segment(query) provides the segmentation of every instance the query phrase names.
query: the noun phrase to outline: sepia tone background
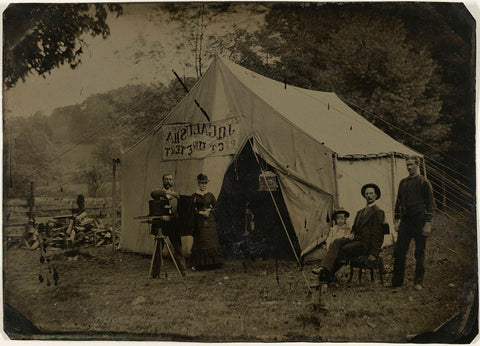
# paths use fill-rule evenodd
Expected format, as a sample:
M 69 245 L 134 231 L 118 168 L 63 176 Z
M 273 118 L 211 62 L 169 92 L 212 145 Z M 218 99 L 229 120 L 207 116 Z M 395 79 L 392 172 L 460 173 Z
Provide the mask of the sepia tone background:
M 109 338 L 210 341 L 405 341 L 444 326 L 454 329 L 453 337 L 462 337 L 470 323 L 468 317 L 476 293 L 475 166 L 475 20 L 462 3 L 364 3 L 207 3 L 133 4 L 14 4 L 4 11 L 3 95 L 4 171 L 4 301 L 34 324 L 43 334 L 77 338 Z M 121 199 L 118 190 L 112 207 L 112 161 L 148 133 L 186 94 L 172 72 L 173 68 L 190 89 L 203 74 L 216 54 L 249 69 L 280 82 L 308 89 L 335 92 L 357 112 L 398 141 L 425 155 L 426 170 L 434 188 L 437 207 L 434 236 L 427 249 L 427 281 L 425 290 L 416 294 L 410 286 L 395 292 L 378 282 L 340 283 L 326 299 L 329 312 L 315 310 L 303 273 L 297 269 L 285 238 L 272 229 L 270 234 L 259 235 L 245 253 L 231 248 L 231 258 L 223 270 L 192 274 L 182 281 L 171 266 L 160 281 L 147 279 L 149 256 L 112 251 L 112 243 L 118 242 Z M 25 242 L 25 226 L 32 211 L 32 196 L 37 223 L 74 212 L 78 195 L 84 195 L 87 215 L 99 220 L 99 227 L 85 223 L 84 228 L 95 227 L 101 239 L 85 240 L 72 250 L 58 239 L 49 267 L 39 262 L 39 249 L 28 249 L 34 242 Z M 59 273 L 58 285 L 38 281 L 38 274 L 53 268 Z M 384 249 L 388 283 L 392 247 Z M 15 338 L 32 337 L 23 330 L 13 332 Z M 276 252 L 270 251 L 273 236 L 277 245 Z M 264 210 L 273 219 L 277 218 L 273 210 Z

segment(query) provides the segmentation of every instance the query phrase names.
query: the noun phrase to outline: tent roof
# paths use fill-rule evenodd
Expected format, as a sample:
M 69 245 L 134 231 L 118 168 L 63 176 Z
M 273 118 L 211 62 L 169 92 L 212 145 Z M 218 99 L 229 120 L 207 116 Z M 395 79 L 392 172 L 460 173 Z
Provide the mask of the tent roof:
M 221 61 L 236 78 L 245 86 L 262 99 L 277 112 L 304 131 L 309 135 L 335 152 L 341 157 L 349 155 L 368 155 L 394 152 L 409 155 L 420 155 L 414 151 L 386 134 L 348 106 L 333 92 L 323 92 L 305 89 L 289 85 L 285 89 L 285 84 L 268 78 L 240 66 L 226 59 L 220 58 Z

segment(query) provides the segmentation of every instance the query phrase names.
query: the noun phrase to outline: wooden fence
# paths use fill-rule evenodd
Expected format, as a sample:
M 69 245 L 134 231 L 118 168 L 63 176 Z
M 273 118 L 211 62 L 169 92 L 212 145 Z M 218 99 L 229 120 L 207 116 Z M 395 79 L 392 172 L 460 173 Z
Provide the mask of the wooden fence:
M 7 200 L 4 205 L 4 214 L 3 225 L 4 235 L 12 237 L 21 236 L 31 220 L 34 219 L 36 223 L 45 223 L 56 217 L 64 215 L 72 215 L 77 209 L 76 199 L 70 199 L 47 197 L 37 197 L 32 200 L 12 199 Z M 111 198 L 85 198 L 85 212 L 89 217 L 99 219 L 104 219 L 106 223 L 111 223 L 112 215 Z M 117 208 L 117 216 L 120 212 L 119 205 Z

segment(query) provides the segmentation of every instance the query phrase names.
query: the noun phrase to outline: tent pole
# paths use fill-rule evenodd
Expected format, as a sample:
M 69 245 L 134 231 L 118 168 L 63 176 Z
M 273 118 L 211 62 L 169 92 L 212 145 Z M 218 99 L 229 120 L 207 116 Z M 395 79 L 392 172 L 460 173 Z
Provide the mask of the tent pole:
M 116 182 L 116 166 L 119 160 L 120 159 L 113 159 L 113 172 L 112 193 L 112 232 L 111 236 L 112 242 L 112 246 L 113 252 L 116 252 L 116 225 L 115 227 L 116 221 L 116 200 L 115 196 Z
M 274 197 L 272 193 L 267 180 L 265 176 L 264 175 L 264 179 L 277 212 L 280 218 L 281 222 L 286 234 L 298 264 L 299 264 L 302 269 L 301 272 L 304 280 L 306 284 L 307 288 L 311 295 L 313 293 L 309 283 L 305 275 L 300 259 L 299 259 L 287 230 L 287 229 L 283 220 L 283 218 L 277 205 Z M 253 146 L 253 140 L 250 138 L 248 141 L 250 145 L 255 157 L 261 171 L 263 172 L 263 171 L 261 167 L 260 162 Z
M 298 263 L 301 267 L 301 262 L 295 250 L 294 246 L 287 229 L 280 211 L 278 207 L 275 199 L 271 190 L 268 182 L 265 176 L 263 176 L 266 185 L 273 202 L 282 224 L 293 252 Z M 261 168 L 259 160 L 255 151 L 252 143 L 249 139 L 249 143 L 254 154 L 261 171 L 263 172 L 262 168 Z
M 423 166 L 423 170 L 424 176 L 427 180 L 427 174 L 425 161 L 425 157 L 422 158 Z
M 392 151 L 391 156 L 391 174 L 392 192 L 392 209 L 394 212 L 396 203 L 395 194 L 395 155 Z
M 334 182 L 335 195 L 334 202 L 334 208 L 337 209 L 339 208 L 339 200 L 338 183 L 337 178 L 338 180 L 337 169 L 337 159 L 338 155 L 339 154 L 335 153 L 331 156 L 333 156 L 333 162 Z

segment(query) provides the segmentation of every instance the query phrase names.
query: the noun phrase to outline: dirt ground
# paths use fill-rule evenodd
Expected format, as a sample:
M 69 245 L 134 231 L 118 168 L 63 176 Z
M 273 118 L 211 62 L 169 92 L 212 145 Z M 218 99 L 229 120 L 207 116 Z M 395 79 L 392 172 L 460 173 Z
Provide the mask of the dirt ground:
M 186 278 L 180 278 L 169 261 L 165 265 L 160 279 L 148 278 L 150 257 L 120 251 L 113 253 L 111 247 L 87 248 L 78 252 L 50 251 L 51 262 L 60 276 L 57 286 L 39 282 L 38 275 L 46 267 L 39 262 L 40 252 L 14 247 L 4 249 L 4 301 L 20 312 L 42 331 L 41 335 L 9 335 L 15 339 L 65 339 L 213 341 L 323 341 L 406 342 L 416 335 L 434 331 L 455 315 L 457 323 L 451 335 L 471 325 L 466 318 L 474 300 L 477 280 L 476 240 L 470 236 L 458 236 L 462 233 L 444 219 L 437 220 L 434 225 L 434 237 L 427 242 L 426 264 L 427 268 L 424 289 L 418 292 L 413 289 L 412 279 L 414 267 L 413 241 L 408 255 L 406 283 L 402 288 L 390 289 L 393 248 L 385 248 L 382 254 L 387 272 L 383 286 L 378 280 L 371 282 L 366 274 L 359 283 L 356 271 L 350 284 L 345 276 L 347 268 L 338 273 L 339 282 L 330 285 L 323 299 L 327 310 L 318 309 L 316 291 L 310 295 L 307 286 L 316 284 L 314 275 L 310 273 L 312 265 L 306 265 L 302 273 L 294 261 L 267 259 L 229 259 L 222 268 L 209 271 L 189 271 Z

